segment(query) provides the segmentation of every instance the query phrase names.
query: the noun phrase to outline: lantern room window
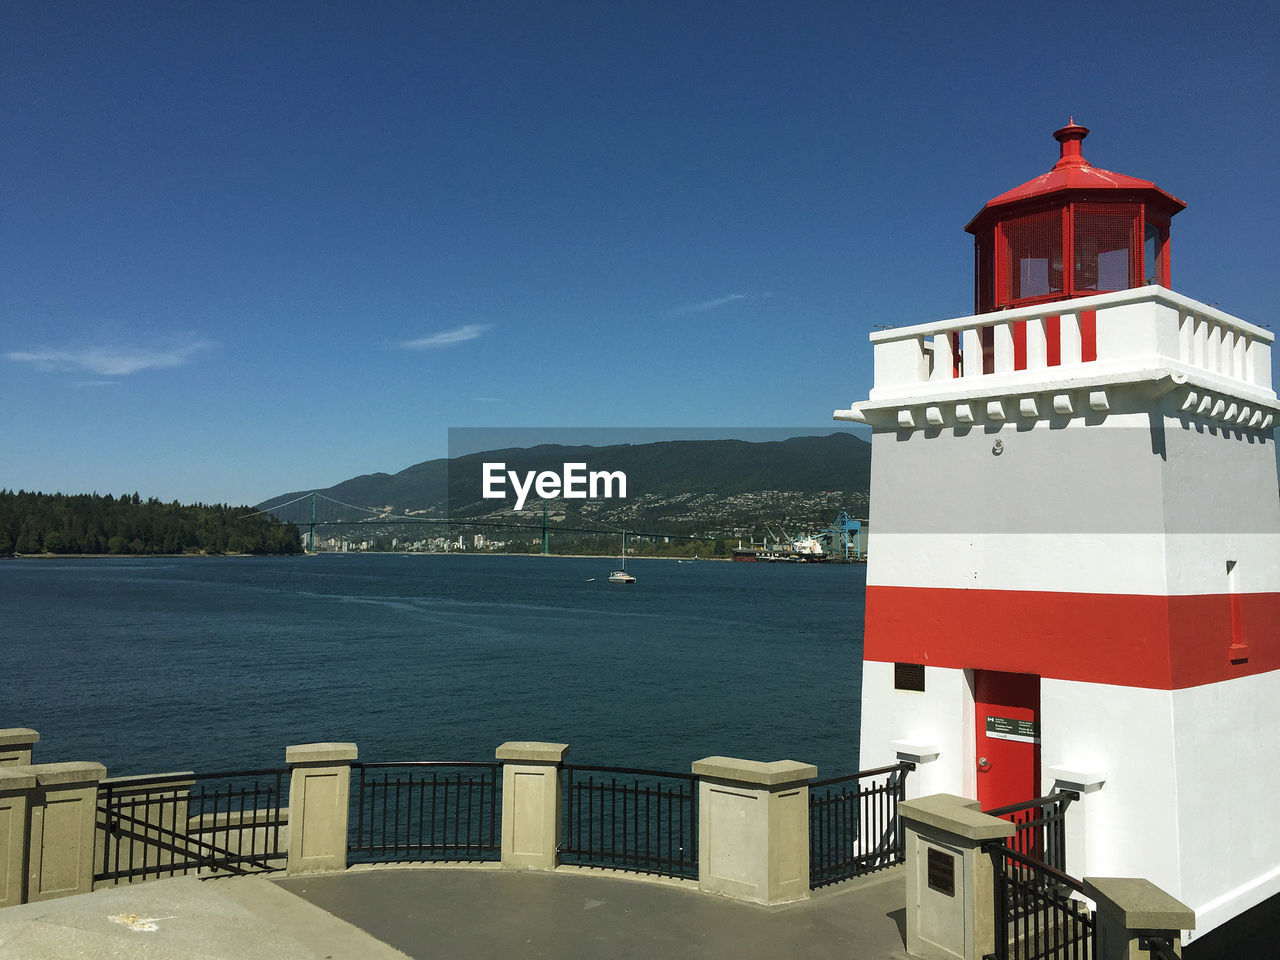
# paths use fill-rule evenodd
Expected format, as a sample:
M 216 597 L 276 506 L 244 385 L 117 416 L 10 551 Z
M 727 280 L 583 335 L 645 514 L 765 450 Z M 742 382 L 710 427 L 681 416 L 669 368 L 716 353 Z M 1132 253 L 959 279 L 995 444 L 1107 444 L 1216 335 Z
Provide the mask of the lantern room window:
M 1004 284 L 1004 299 L 1011 301 L 1042 297 L 1052 294 L 1060 294 L 1063 289 L 1062 252 L 1062 218 L 1059 210 L 1049 210 L 1012 219 L 1002 225 L 1005 255 Z
M 1074 244 L 1073 273 L 1073 291 L 1080 293 L 1115 291 L 1141 286 L 1140 251 L 1137 240 L 1138 226 L 1141 222 L 1141 205 L 1117 203 L 1079 203 L 1072 205 Z

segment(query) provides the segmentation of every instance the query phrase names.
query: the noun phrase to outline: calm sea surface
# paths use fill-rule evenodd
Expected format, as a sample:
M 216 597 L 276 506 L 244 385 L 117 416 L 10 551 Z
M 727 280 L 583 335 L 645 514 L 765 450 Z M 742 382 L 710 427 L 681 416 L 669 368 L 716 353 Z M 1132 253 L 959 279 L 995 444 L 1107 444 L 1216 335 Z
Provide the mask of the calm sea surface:
M 0 727 L 30 726 L 42 733 L 35 760 L 99 760 L 115 775 L 189 769 L 207 772 L 282 764 L 287 743 L 354 740 L 365 760 L 487 760 L 505 740 L 543 740 L 570 743 L 569 761 L 687 771 L 692 760 L 717 754 L 764 760 L 790 758 L 818 764 L 822 776 L 856 771 L 865 567 L 635 561 L 636 586 L 609 585 L 614 560 L 521 557 L 332 555 L 283 559 L 0 560 Z

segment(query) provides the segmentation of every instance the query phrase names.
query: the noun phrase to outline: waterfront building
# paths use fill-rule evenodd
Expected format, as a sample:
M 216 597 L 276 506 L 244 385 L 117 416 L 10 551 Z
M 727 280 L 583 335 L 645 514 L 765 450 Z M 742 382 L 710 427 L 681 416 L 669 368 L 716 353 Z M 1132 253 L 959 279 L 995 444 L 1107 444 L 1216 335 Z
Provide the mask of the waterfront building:
M 834 415 L 873 427 L 871 519 L 877 539 L 868 564 L 861 726 L 861 767 L 913 759 L 912 796 L 946 792 L 978 800 L 985 810 L 1065 789 L 1080 794 L 1067 811 L 1066 867 L 1073 876 L 1145 877 L 1195 910 L 1197 937 L 1280 892 L 1280 834 L 1275 797 L 1280 781 L 1280 520 L 1274 428 L 1279 407 L 1271 379 L 1272 332 L 1171 291 L 1170 221 L 1185 204 L 1149 181 L 1094 168 L 1082 155 L 1087 129 L 1072 122 L 1055 133 L 1061 153 L 1051 171 L 987 202 L 966 228 L 975 238 L 975 315 L 874 332 L 874 384 L 868 399 Z

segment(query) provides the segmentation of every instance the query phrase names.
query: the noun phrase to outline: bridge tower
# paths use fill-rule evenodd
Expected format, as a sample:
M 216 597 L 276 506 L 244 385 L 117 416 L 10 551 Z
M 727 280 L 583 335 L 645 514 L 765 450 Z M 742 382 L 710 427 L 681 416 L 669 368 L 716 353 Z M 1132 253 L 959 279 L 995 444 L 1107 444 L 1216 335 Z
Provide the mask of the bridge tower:
M 1049 172 L 988 202 L 966 228 L 975 235 L 975 316 L 874 332 L 874 386 L 868 399 L 834 415 L 872 425 L 871 523 L 877 534 L 868 569 L 862 697 L 861 767 L 915 759 L 912 793 L 950 792 L 979 800 L 986 809 L 1068 787 L 1083 793 L 1068 813 L 1068 873 L 1147 878 L 1196 910 L 1198 936 L 1280 891 L 1280 762 L 1280 516 L 1274 426 L 1280 407 L 1271 380 L 1271 332 L 1170 290 L 1169 223 L 1184 204 L 1150 182 L 1094 168 L 1082 156 L 1087 129 L 1072 122 L 1055 133 L 1061 156 Z

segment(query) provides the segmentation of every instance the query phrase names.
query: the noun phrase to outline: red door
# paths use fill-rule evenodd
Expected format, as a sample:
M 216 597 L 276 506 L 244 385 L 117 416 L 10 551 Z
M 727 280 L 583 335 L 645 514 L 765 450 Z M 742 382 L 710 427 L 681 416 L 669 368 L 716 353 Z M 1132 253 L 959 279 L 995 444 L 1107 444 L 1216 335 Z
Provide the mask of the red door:
M 977 767 L 977 797 L 984 811 L 1029 800 L 1039 797 L 1040 769 L 1040 729 L 1039 676 L 1033 675 L 974 670 L 975 713 L 975 743 Z

